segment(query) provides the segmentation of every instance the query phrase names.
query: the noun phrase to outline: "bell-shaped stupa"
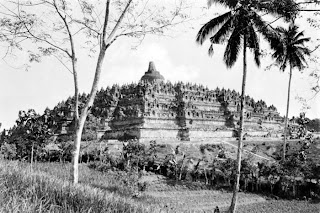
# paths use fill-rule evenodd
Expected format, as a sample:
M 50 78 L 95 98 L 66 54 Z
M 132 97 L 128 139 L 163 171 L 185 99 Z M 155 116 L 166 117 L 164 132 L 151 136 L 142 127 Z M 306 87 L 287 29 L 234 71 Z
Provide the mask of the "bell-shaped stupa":
M 164 79 L 164 78 L 156 69 L 154 62 L 150 61 L 152 62 L 149 62 L 149 64 L 148 71 L 142 76 L 141 81 L 147 81 L 151 82 L 156 81 L 163 81 Z

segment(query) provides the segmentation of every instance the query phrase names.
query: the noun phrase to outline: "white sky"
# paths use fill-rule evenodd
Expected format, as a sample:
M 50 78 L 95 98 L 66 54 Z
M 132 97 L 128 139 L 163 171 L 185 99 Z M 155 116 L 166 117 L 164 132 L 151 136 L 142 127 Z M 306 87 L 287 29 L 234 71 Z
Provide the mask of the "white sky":
M 208 16 L 204 19 L 193 23 L 193 29 L 186 29 L 180 33 L 175 33 L 174 37 L 159 37 L 151 36 L 147 37 L 137 50 L 131 50 L 130 39 L 120 39 L 111 47 L 106 56 L 100 83 L 100 87 L 110 86 L 115 83 L 119 84 L 137 82 L 147 70 L 149 61 L 154 61 L 157 69 L 166 79 L 172 82 L 180 81 L 200 83 L 214 90 L 217 86 L 241 91 L 242 71 L 242 54 L 235 66 L 227 70 L 222 60 L 225 45 L 216 45 L 214 56 L 210 58 L 207 53 L 208 43 L 200 47 L 195 42 L 195 37 L 202 24 L 212 18 Z M 74 93 L 73 76 L 54 58 L 47 58 L 38 64 L 34 64 L 29 71 L 14 68 L 18 63 L 11 61 L 9 65 L 0 59 L 0 121 L 2 125 L 1 129 L 11 127 L 17 118 L 19 110 L 35 109 L 38 113 L 42 113 L 46 107 L 51 108 Z M 262 67 L 258 68 L 252 63 L 252 56 L 250 53 L 248 60 L 247 93 L 256 100 L 263 99 L 269 105 L 274 104 L 283 116 L 286 108 L 288 73 L 283 73 L 274 68 L 268 72 L 263 69 L 273 61 L 269 58 L 262 58 Z M 301 112 L 302 104 L 297 101 L 296 96 L 301 96 L 308 99 L 312 96 L 308 74 L 311 70 L 305 70 L 303 75 L 295 70 L 292 81 L 291 105 L 289 115 L 296 116 Z M 92 83 L 95 65 L 95 60 L 86 57 L 79 60 L 79 82 L 81 91 L 89 92 Z M 320 117 L 320 100 L 319 96 L 307 102 L 311 108 L 307 113 L 307 117 L 312 118 Z M 305 27 L 304 21 L 300 29 L 306 30 L 306 35 L 315 39 L 320 33 Z M 17 61 L 23 61 L 23 55 Z M 5 54 L 1 48 L 0 55 Z

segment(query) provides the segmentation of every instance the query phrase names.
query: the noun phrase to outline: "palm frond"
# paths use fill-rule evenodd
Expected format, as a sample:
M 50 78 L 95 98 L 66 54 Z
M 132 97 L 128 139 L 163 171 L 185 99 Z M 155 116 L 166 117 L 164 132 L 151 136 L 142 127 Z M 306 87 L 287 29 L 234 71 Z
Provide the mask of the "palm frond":
M 211 20 L 202 26 L 197 35 L 196 42 L 202 45 L 206 40 L 210 38 L 211 43 L 207 53 L 211 56 L 213 53 L 213 45 L 224 41 L 228 39 L 223 59 L 227 66 L 229 68 L 233 66 L 237 59 L 242 46 L 241 41 L 245 35 L 248 39 L 248 47 L 253 51 L 255 63 L 259 66 L 260 64 L 260 45 L 257 33 L 261 33 L 267 40 L 275 51 L 273 55 L 279 65 L 281 70 L 285 69 L 289 61 L 291 56 L 288 52 L 289 48 L 286 44 L 292 43 L 292 40 L 285 39 L 288 31 L 283 28 L 274 29 L 262 19 L 259 12 L 265 12 L 282 17 L 288 20 L 293 18 L 296 15 L 298 7 L 294 0 L 208 0 L 208 6 L 212 6 L 214 4 L 219 4 L 232 10 Z M 308 40 L 304 38 L 300 41 L 296 41 L 298 45 L 302 45 Z M 291 26 L 293 32 L 298 29 L 293 25 Z M 301 49 L 301 53 L 307 50 Z M 292 33 L 296 35 L 297 33 Z
M 299 57 L 301 61 L 305 64 L 307 64 L 307 62 L 305 58 L 305 55 L 308 55 L 304 53 L 301 49 L 297 49 L 296 53 L 297 57 Z
M 208 54 L 209 56 L 213 56 L 214 51 L 213 48 L 213 44 L 211 44 L 208 50 Z
M 232 9 L 235 8 L 239 1 L 240 0 L 208 0 L 207 5 L 208 3 L 208 7 L 212 6 L 214 4 L 219 4 Z
M 281 38 L 277 37 L 275 37 L 270 43 L 271 48 L 275 51 L 274 52 L 272 56 L 274 58 L 279 58 L 277 57 L 282 56 L 286 54 L 285 48 L 284 47 L 284 43 Z
M 274 58 L 275 59 L 277 64 L 280 65 L 281 65 L 282 61 L 283 63 L 283 57 L 284 59 L 285 55 L 277 51 L 272 54 L 272 58 Z
M 295 35 L 293 39 L 294 40 L 299 40 L 299 38 L 304 36 L 304 31 L 298 32 L 296 30 Z
M 286 56 L 282 56 L 281 59 L 279 56 L 278 60 L 275 61 L 280 65 L 280 70 L 284 72 L 287 66 L 288 60 L 289 62 L 288 57 L 289 59 L 288 55 L 284 55 Z M 281 61 L 279 60 L 280 58 L 281 60 Z
M 233 29 L 232 22 L 233 22 L 233 18 L 229 18 L 226 23 L 222 25 L 222 26 L 210 39 L 211 42 L 216 44 L 221 43 L 221 41 L 225 39 L 230 33 Z
M 299 58 L 301 62 L 299 68 L 300 72 L 303 68 L 305 64 L 307 67 L 308 64 L 304 56 L 302 55 L 299 54 L 301 53 L 297 53 L 297 55 Z
M 293 40 L 292 45 L 300 45 L 301 44 L 302 45 L 306 42 L 310 41 L 310 37 L 306 38 L 304 38 L 296 40 L 295 38 L 294 41 Z
M 258 11 L 265 12 L 266 12 L 273 15 L 281 17 L 284 17 L 286 21 L 288 21 L 295 17 L 298 12 L 299 7 L 294 0 L 263 0 L 261 1 L 256 1 L 255 7 Z
M 276 63 L 280 65 L 280 68 L 283 72 L 288 63 L 293 68 L 297 68 L 301 71 L 307 63 L 305 56 L 310 54 L 310 50 L 304 46 L 304 43 L 309 41 L 311 38 L 300 38 L 304 36 L 303 31 L 298 33 L 298 26 L 291 23 L 287 30 L 283 28 L 277 28 L 276 30 L 280 35 L 279 43 L 271 47 L 275 50 L 272 56 L 276 61 Z
M 285 52 L 283 47 L 281 50 L 276 50 L 272 55 L 273 58 L 275 58 L 275 62 L 280 66 L 280 70 L 283 71 L 286 69 L 287 61 L 288 61 L 287 58 L 288 58 L 286 50 Z
M 274 29 L 264 21 L 262 19 L 258 14 L 254 12 L 251 19 L 255 27 L 257 28 L 258 32 L 262 34 L 264 38 L 265 39 L 269 42 L 270 46 L 278 46 L 280 42 L 280 34 Z
M 298 45 L 300 46 L 297 46 L 298 51 L 303 53 L 304 55 L 308 55 L 308 57 L 311 53 L 310 49 L 307 48 L 303 46 Z
M 223 24 L 232 16 L 231 12 L 227 12 L 211 20 L 204 25 L 199 31 L 196 38 L 196 42 L 202 45 L 204 41 L 208 39 L 215 30 Z
M 287 34 L 287 36 L 288 40 L 289 40 L 293 41 L 295 37 L 298 34 L 301 34 L 301 32 L 299 33 L 298 30 L 298 26 L 295 25 L 291 23 L 289 26 L 289 28 L 290 29 L 286 30 L 285 34 Z
M 240 51 L 241 47 L 241 34 L 236 30 L 234 30 L 228 41 L 224 54 L 224 62 L 225 62 L 227 67 L 230 68 L 233 66 L 236 61 Z
M 252 26 L 248 28 L 248 47 L 253 50 L 254 55 L 254 59 L 257 66 L 259 67 L 260 65 L 260 49 L 259 40 L 256 32 L 255 31 L 255 30 Z
M 294 68 L 294 67 L 297 68 L 299 69 L 297 70 L 302 70 L 303 68 L 303 63 L 301 58 L 299 57 L 298 52 L 296 52 L 292 54 L 291 57 L 290 65 Z
M 281 34 L 284 34 L 288 31 L 283 27 L 277 27 L 276 30 L 278 32 Z

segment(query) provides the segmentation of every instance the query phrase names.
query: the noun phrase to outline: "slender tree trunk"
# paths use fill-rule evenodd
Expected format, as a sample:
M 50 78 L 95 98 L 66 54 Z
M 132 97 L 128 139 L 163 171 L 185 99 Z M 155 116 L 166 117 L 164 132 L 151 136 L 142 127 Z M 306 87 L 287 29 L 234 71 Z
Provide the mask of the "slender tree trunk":
M 75 184 L 79 183 L 78 182 L 79 176 L 79 160 L 81 141 L 81 137 L 84 125 L 86 118 L 87 117 L 83 115 L 82 114 L 78 124 L 76 126 L 76 130 L 75 137 L 73 154 L 72 163 L 71 175 L 72 181 Z
M 76 125 L 78 124 L 79 120 L 79 94 L 78 83 L 77 62 L 77 57 L 76 59 L 74 55 L 72 58 L 73 75 L 74 79 L 75 96 L 74 112 L 74 116 Z M 75 126 L 75 130 L 77 127 L 78 126 Z
M 183 169 L 184 165 L 184 162 L 185 156 L 182 160 L 182 164 L 180 168 L 179 180 L 183 179 L 182 178 Z
M 33 163 L 34 159 L 33 161 L 34 155 L 34 142 L 32 142 L 31 156 L 30 163 L 30 171 L 32 172 L 33 167 Z
M 252 178 L 252 181 L 251 184 L 252 182 L 251 187 L 251 192 L 254 192 L 254 185 L 255 185 L 257 180 Z
M 129 0 L 121 14 L 116 24 L 111 32 L 107 38 L 106 36 L 107 32 L 107 28 L 109 17 L 109 10 L 110 0 L 107 0 L 106 4 L 105 19 L 104 19 L 102 35 L 100 49 L 96 67 L 94 79 L 88 99 L 84 107 L 81 111 L 78 122 L 76 122 L 76 127 L 75 132 L 74 151 L 73 155 L 71 175 L 73 183 L 76 184 L 78 183 L 78 169 L 80 149 L 82 131 L 88 114 L 92 106 L 98 89 L 98 85 L 100 80 L 101 70 L 103 63 L 105 57 L 106 51 L 109 47 L 116 39 L 115 34 L 119 27 L 124 17 L 127 12 L 130 5 L 133 0 Z
M 79 156 L 81 141 L 81 137 L 83 129 L 84 121 L 82 127 L 81 126 L 81 122 L 79 118 L 79 91 L 78 86 L 77 65 L 77 59 L 75 56 L 73 42 L 71 42 L 72 52 L 72 63 L 74 82 L 74 86 L 75 92 L 74 97 L 75 95 L 74 112 L 74 120 L 75 124 L 74 129 L 74 135 L 73 156 L 72 161 L 71 176 L 71 180 L 74 184 L 78 183 L 78 177 L 79 171 L 78 173 Z M 72 38 L 71 36 L 71 41 L 73 41 Z
M 109 5 L 110 1 L 108 0 L 107 2 L 105 16 L 103 33 L 103 37 L 99 55 L 97 62 L 95 74 L 94 79 L 89 97 L 87 102 L 81 112 L 81 115 L 78 114 L 78 108 L 76 111 L 75 117 L 78 116 L 78 119 L 76 119 L 75 133 L 74 146 L 72 164 L 71 174 L 72 182 L 77 185 L 79 177 L 79 158 L 81 141 L 81 137 L 84 125 L 89 111 L 93 103 L 97 90 L 98 84 L 100 79 L 101 69 L 105 55 L 107 49 L 110 44 L 106 44 L 104 40 L 106 32 L 106 27 L 108 23 L 109 13 Z M 77 77 L 75 74 L 77 73 L 75 69 L 74 70 L 75 92 L 77 92 Z M 73 69 L 75 67 L 76 58 L 73 58 Z M 79 94 L 76 94 L 76 98 L 77 96 Z M 76 103 L 77 105 L 77 100 Z
M 247 41 L 246 40 L 246 36 L 244 36 L 243 41 L 243 76 L 242 85 L 241 104 L 240 121 L 238 146 L 237 155 L 237 164 L 236 179 L 234 185 L 233 191 L 233 195 L 231 203 L 229 210 L 230 213 L 234 213 L 236 212 L 238 196 L 240 178 L 241 164 L 242 149 L 243 143 L 242 145 L 243 134 L 244 118 L 245 98 L 246 78 L 247 73 L 246 54 L 246 45 Z
M 73 164 L 72 171 L 72 180 L 74 184 L 78 184 L 78 169 L 80 150 L 81 141 L 81 137 L 83 129 L 87 116 L 92 105 L 98 88 L 98 84 L 100 79 L 101 69 L 105 55 L 107 48 L 106 46 L 103 46 L 100 51 L 99 57 L 97 62 L 95 75 L 88 101 L 87 102 L 80 115 L 79 116 L 79 121 L 77 125 L 76 126 L 76 130 L 74 146 L 74 150 L 72 164 Z
M 287 103 L 286 115 L 285 119 L 284 134 L 283 151 L 282 161 L 285 161 L 286 153 L 287 134 L 288 124 L 288 115 L 289 111 L 290 97 L 291 84 L 292 74 L 292 66 L 290 65 L 289 81 L 288 86 Z
M 208 185 L 208 181 L 207 172 L 205 168 L 204 169 L 205 181 L 205 185 Z
M 85 119 L 83 122 L 82 128 L 81 126 L 82 120 L 80 120 L 79 109 L 79 90 L 78 79 L 77 60 L 75 46 L 72 34 L 66 19 L 59 11 L 54 2 L 54 5 L 59 15 L 65 24 L 66 30 L 69 36 L 70 42 L 71 51 L 71 55 L 69 55 L 71 59 L 72 65 L 72 70 L 74 81 L 75 96 L 74 111 L 74 120 L 75 124 L 74 129 L 75 134 L 74 135 L 74 140 L 73 153 L 71 173 L 71 178 L 74 184 L 78 183 L 78 172 L 79 156 L 81 140 L 82 131 Z

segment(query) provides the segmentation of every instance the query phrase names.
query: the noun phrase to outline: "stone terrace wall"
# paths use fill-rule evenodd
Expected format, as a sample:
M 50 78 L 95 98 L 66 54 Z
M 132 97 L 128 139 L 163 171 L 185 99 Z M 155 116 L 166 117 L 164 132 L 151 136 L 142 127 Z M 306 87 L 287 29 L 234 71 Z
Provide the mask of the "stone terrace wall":
M 240 101 L 240 96 L 238 92 L 217 88 L 214 90 L 210 90 L 201 85 L 180 82 L 175 84 L 168 82 L 159 81 L 155 82 L 142 81 L 137 84 L 133 84 L 125 85 L 118 89 L 114 89 L 114 94 L 110 96 L 118 97 L 117 105 L 109 116 L 108 123 L 110 130 L 106 131 L 105 138 L 116 139 L 125 135 L 130 135 L 141 139 L 182 140 L 196 140 L 205 138 L 226 137 L 233 137 L 233 130 L 236 126 L 239 119 Z M 277 131 L 281 126 L 280 117 L 274 106 L 269 107 L 262 101 L 255 102 L 252 98 L 246 96 L 246 115 L 245 126 L 247 130 L 253 132 L 249 135 L 256 136 L 264 136 L 268 134 L 268 131 Z

